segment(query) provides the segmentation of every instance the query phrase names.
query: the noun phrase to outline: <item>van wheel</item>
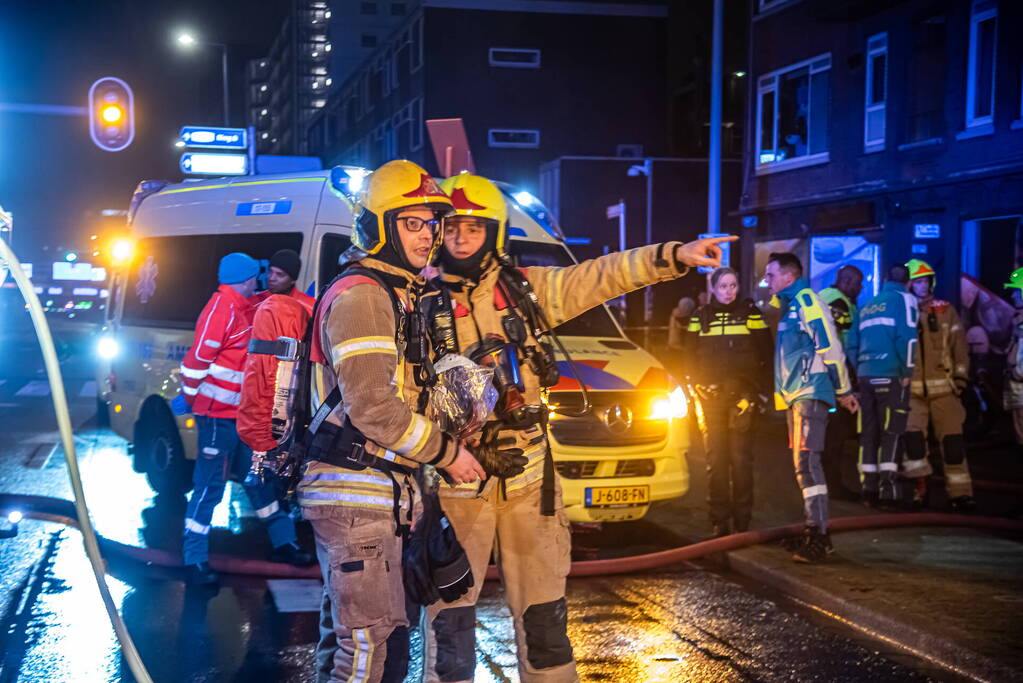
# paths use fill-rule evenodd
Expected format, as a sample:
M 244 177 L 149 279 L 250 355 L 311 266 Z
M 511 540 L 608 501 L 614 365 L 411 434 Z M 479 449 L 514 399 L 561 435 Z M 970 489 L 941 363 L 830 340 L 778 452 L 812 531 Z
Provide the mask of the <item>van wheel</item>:
M 136 437 L 134 446 L 135 468 L 145 473 L 148 481 L 153 490 L 162 495 L 180 497 L 189 491 L 192 485 L 192 472 L 195 464 L 186 459 L 177 426 L 164 407 L 160 406 L 155 409 L 145 411 L 136 426 Z

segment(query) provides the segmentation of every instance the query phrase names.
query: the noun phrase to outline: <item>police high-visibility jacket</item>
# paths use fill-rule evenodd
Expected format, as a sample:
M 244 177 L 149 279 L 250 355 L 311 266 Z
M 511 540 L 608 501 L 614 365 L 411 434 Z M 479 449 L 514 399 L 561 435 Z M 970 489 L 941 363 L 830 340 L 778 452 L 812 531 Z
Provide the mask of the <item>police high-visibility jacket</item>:
M 916 298 L 905 290 L 904 285 L 887 281 L 878 295 L 867 302 L 860 310 L 847 338 L 846 353 L 860 377 L 889 377 L 910 378 L 913 373 L 917 341 L 917 325 L 918 315 Z
M 267 451 L 276 448 L 278 444 L 272 433 L 271 420 L 275 395 L 277 369 L 280 362 L 274 354 L 249 353 L 246 359 L 239 406 L 237 414 L 237 428 L 240 438 L 255 451 Z M 264 298 L 257 307 L 253 318 L 252 339 L 274 341 L 283 336 L 303 340 L 315 303 L 315 299 L 293 288 L 291 294 L 274 294 Z
M 919 302 L 918 340 L 918 356 L 912 382 L 913 396 L 924 397 L 942 396 L 956 391 L 956 384 L 965 385 L 968 379 L 969 366 L 968 349 L 962 324 L 954 307 L 947 301 L 929 298 Z
M 845 357 L 830 311 L 812 289 L 805 278 L 800 278 L 779 293 L 782 315 L 778 327 L 775 357 L 775 404 L 777 409 L 785 409 L 800 400 L 820 400 L 832 406 L 836 404 L 836 397 L 848 394 L 852 390 Z
M 314 399 L 323 401 L 336 385 L 341 388 L 342 402 L 326 419 L 341 427 L 345 414 L 366 438 L 366 451 L 386 460 L 413 467 L 421 463 L 444 467 L 451 464 L 457 455 L 457 444 L 442 433 L 437 425 L 413 410 L 421 391 L 414 381 L 413 367 L 405 360 L 404 340 L 395 340 L 398 327 L 391 298 L 376 280 L 361 274 L 351 274 L 335 281 L 323 296 L 313 324 Z M 312 509 L 322 506 L 341 506 L 393 512 L 395 503 L 392 481 L 386 474 L 371 468 L 355 470 L 313 461 L 307 465 L 298 487 L 298 498 L 308 518 Z M 353 263 L 377 272 L 390 284 L 404 305 L 408 305 L 407 292 L 415 279 L 405 271 L 367 256 Z
M 711 303 L 699 308 L 690 319 L 686 333 L 683 338 L 682 354 L 685 371 L 691 383 L 710 386 L 717 385 L 725 391 L 742 395 L 769 394 L 771 385 L 772 359 L 772 341 L 770 331 L 761 312 L 750 299 L 737 299 L 730 304 L 723 304 L 712 298 Z
M 687 268 L 679 270 L 671 256 L 681 243 L 673 242 L 662 245 L 653 245 L 607 255 L 567 267 L 526 267 L 521 270 L 534 290 L 549 323 L 555 327 L 608 300 L 639 288 L 679 277 Z M 502 321 L 511 303 L 498 285 L 500 269 L 496 261 L 491 261 L 477 283 L 448 274 L 441 274 L 441 290 L 450 296 L 459 351 L 463 353 L 489 335 L 505 336 Z M 541 426 L 534 426 L 524 430 L 502 430 L 500 437 L 512 436 L 528 460 L 524 473 L 506 480 L 505 489 L 508 495 L 542 479 L 547 442 Z M 526 362 L 520 368 L 524 388 L 523 397 L 528 405 L 541 405 L 540 381 Z M 441 495 L 473 497 L 479 491 L 479 484 L 473 483 L 456 487 L 440 486 Z M 537 344 L 530 333 L 527 345 Z M 659 254 L 668 258 L 657 262 Z
M 182 391 L 194 414 L 220 418 L 235 418 L 239 402 L 245 359 L 252 326 L 253 307 L 250 301 L 240 295 L 230 285 L 222 284 L 206 304 L 197 320 L 193 344 L 180 364 L 180 372 L 183 383 Z

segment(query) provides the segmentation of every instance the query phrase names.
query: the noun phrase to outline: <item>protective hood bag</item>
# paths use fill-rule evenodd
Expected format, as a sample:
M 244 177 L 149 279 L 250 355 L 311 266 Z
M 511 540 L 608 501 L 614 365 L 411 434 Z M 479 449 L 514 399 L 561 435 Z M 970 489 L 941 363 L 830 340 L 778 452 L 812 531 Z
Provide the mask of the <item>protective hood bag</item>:
M 403 579 L 407 597 L 415 603 L 426 606 L 440 600 L 446 603 L 451 603 L 463 596 L 474 584 L 471 568 L 467 557 L 440 505 L 438 493 L 423 486 L 423 511 L 410 536 L 403 554 Z

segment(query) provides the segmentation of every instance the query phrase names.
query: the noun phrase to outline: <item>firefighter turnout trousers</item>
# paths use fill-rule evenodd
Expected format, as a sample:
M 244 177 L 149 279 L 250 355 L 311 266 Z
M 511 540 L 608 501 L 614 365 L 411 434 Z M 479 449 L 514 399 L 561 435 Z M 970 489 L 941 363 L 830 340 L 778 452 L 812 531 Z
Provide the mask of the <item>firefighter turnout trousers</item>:
M 392 512 L 341 506 L 322 506 L 303 510 L 313 529 L 323 581 L 323 599 L 321 604 L 320 637 L 316 650 L 317 683 L 351 682 L 356 683 L 401 682 L 407 673 L 409 650 L 409 621 L 402 578 L 402 537 L 396 534 L 396 523 Z
M 909 387 L 901 384 L 899 378 L 887 377 L 860 377 L 859 382 L 860 397 L 859 426 L 859 471 L 864 494 L 877 495 L 880 500 L 893 501 L 898 499 L 898 451 L 899 441 L 906 429 L 909 406 Z
M 820 533 L 826 533 L 828 525 L 828 491 L 823 472 L 821 458 L 825 443 L 825 435 L 829 412 L 829 405 L 822 401 L 811 399 L 795 401 L 787 411 L 789 438 L 797 481 L 802 493 L 806 526 L 816 527 Z
M 240 440 L 234 419 L 196 415 L 198 450 L 193 476 L 194 487 L 186 509 L 183 548 L 183 559 L 186 566 L 208 561 L 209 547 L 208 537 L 214 508 L 221 502 L 229 477 L 243 482 L 251 467 L 251 450 Z M 297 542 L 293 520 L 278 506 L 276 479 L 271 475 L 267 475 L 262 482 L 243 486 L 257 515 L 266 528 L 274 548 Z
M 474 587 L 455 603 L 436 602 L 428 608 L 428 652 L 424 659 L 428 682 L 472 681 L 476 666 L 475 645 L 476 606 L 492 550 L 494 555 L 513 620 L 517 649 L 519 679 L 523 681 L 570 682 L 578 680 L 572 647 L 567 634 L 566 578 L 570 568 L 571 542 L 569 526 L 564 510 L 559 483 L 556 490 L 555 516 L 540 516 L 541 480 L 507 496 L 502 495 L 498 479 L 488 480 L 479 497 L 454 497 L 441 495 L 442 506 L 473 567 Z
M 933 425 L 935 435 L 939 443 L 943 462 L 947 496 L 951 499 L 966 496 L 972 496 L 972 483 L 967 461 L 962 427 L 965 419 L 965 411 L 958 397 L 951 392 L 936 396 L 911 396 L 907 431 L 904 438 L 905 448 L 905 459 L 903 465 L 903 475 L 908 478 L 921 478 L 932 474 L 932 469 L 927 457 L 927 436 L 929 424 Z

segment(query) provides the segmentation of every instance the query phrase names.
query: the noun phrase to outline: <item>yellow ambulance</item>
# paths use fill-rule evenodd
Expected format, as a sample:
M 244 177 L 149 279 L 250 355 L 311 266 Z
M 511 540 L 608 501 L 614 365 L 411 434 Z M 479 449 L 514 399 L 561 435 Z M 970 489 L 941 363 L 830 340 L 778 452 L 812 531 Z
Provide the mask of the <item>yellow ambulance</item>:
M 365 175 L 362 169 L 339 167 L 329 170 L 295 174 L 245 176 L 171 184 L 160 181 L 142 181 L 133 196 L 129 216 L 133 242 L 130 256 L 113 272 L 108 317 L 99 344 L 98 385 L 114 430 L 130 442 L 134 465 L 158 492 L 177 496 L 189 490 L 196 440 L 195 421 L 179 401 L 179 364 L 191 342 L 196 318 L 216 285 L 217 264 L 223 255 L 239 250 L 265 262 L 279 248 L 295 249 L 304 263 L 297 285 L 312 293 L 336 274 L 338 257 L 349 245 L 352 216 L 345 194 Z M 583 403 L 580 387 L 565 358 L 558 356 L 562 379 L 550 392 L 552 448 L 570 520 L 584 522 L 619 521 L 642 518 L 651 502 L 679 497 L 688 491 L 686 401 L 684 393 L 655 358 L 629 340 L 604 305 L 560 326 L 558 331 L 589 394 L 593 410 L 584 417 L 560 416 L 557 407 L 576 409 Z M 536 197 L 502 184 L 509 206 L 511 252 L 520 265 L 570 265 L 575 262 L 552 216 Z

